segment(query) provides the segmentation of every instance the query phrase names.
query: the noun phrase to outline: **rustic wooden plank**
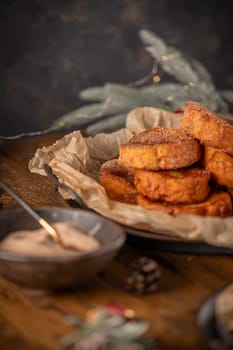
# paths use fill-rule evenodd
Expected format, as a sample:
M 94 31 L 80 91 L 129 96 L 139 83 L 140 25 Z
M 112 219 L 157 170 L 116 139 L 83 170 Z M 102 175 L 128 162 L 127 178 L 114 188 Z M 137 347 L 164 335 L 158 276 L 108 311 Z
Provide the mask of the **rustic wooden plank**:
M 119 255 L 107 269 L 101 277 L 94 279 L 90 285 L 86 287 L 78 288 L 65 294 L 61 293 L 51 296 L 46 297 L 47 303 L 53 304 L 55 308 L 62 305 L 67 311 L 83 315 L 87 309 L 103 304 L 114 303 L 120 303 L 135 310 L 137 316 L 148 319 L 151 325 L 149 335 L 159 339 L 163 349 L 174 349 L 183 339 L 178 349 L 205 349 L 206 346 L 200 333 L 197 329 L 196 320 L 196 314 L 201 302 L 209 295 L 213 289 L 218 288 L 226 283 L 226 279 L 218 278 L 216 273 L 214 280 L 212 272 L 209 275 L 208 270 L 202 275 L 202 270 L 199 269 L 199 260 L 202 261 L 203 257 L 171 254 L 162 254 L 164 261 L 168 260 L 168 263 L 163 262 L 163 277 L 160 285 L 158 289 L 155 293 L 141 296 L 133 295 L 123 290 L 123 285 L 122 280 L 128 273 L 127 266 L 130 261 L 143 253 L 141 250 L 136 250 L 130 246 L 125 246 Z M 216 257 L 205 257 L 204 260 L 208 259 L 211 264 L 217 264 Z M 185 267 L 185 261 L 190 263 L 187 269 Z M 224 257 L 225 264 L 228 264 L 228 258 Z M 157 253 L 156 256 L 158 258 L 162 255 Z M 198 273 L 193 272 L 198 268 Z M 233 275 L 230 271 L 229 278 Z M 169 337 L 164 336 L 169 333 Z
M 57 199 L 52 188 L 51 183 L 48 179 L 37 174 L 30 173 L 28 169 L 28 163 L 37 148 L 43 145 L 48 145 L 56 141 L 60 137 L 53 135 L 45 137 L 32 139 L 27 139 L 23 141 L 13 141 L 1 144 L 0 146 L 0 178 L 4 181 L 26 201 L 31 205 L 35 207 L 48 206 L 61 206 L 61 203 Z M 18 207 L 18 204 L 7 194 L 0 189 L 0 202 L 3 206 L 3 208 L 11 208 Z
M 17 287 L 1 278 L 0 279 L 0 324 L 1 328 L 0 337 L 0 348 L 4 349 L 41 350 L 57 350 L 61 349 L 59 342 L 59 338 L 66 333 L 71 331 L 71 329 L 62 319 L 62 317 L 52 310 L 46 310 L 46 312 L 31 302 Z

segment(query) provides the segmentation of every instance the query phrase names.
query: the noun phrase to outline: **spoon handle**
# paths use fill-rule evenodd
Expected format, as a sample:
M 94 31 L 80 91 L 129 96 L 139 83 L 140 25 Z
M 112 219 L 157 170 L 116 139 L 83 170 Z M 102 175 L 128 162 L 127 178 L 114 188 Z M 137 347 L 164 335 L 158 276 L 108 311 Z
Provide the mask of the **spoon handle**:
M 55 240 L 59 240 L 58 234 L 57 233 L 53 227 L 44 219 L 31 207 L 15 192 L 7 185 L 0 179 L 0 186 L 14 198 L 20 205 L 22 207 L 38 222 L 41 226 L 45 228 L 45 229 Z

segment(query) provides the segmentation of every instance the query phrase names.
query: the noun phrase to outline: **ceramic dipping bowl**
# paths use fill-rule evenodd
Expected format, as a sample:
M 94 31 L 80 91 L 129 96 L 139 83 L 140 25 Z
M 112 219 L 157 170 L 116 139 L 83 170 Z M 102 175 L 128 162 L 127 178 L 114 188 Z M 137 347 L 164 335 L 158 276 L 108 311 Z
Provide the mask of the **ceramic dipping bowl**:
M 38 214 L 50 223 L 59 222 L 66 222 L 75 226 L 85 233 L 90 231 L 97 223 L 100 228 L 94 237 L 101 242 L 100 248 L 91 252 L 83 253 L 77 252 L 77 255 L 65 255 L 54 257 L 37 257 L 18 254 L 8 251 L 0 250 L 0 275 L 13 282 L 25 288 L 36 289 L 59 289 L 70 286 L 82 284 L 89 280 L 99 272 L 103 270 L 114 257 L 125 242 L 125 235 L 123 230 L 120 226 L 109 220 L 93 212 L 80 209 L 70 209 L 64 208 L 44 207 L 36 210 Z M 0 241 L 12 232 L 20 230 L 32 230 L 40 228 L 37 222 L 31 217 L 21 208 L 0 211 Z

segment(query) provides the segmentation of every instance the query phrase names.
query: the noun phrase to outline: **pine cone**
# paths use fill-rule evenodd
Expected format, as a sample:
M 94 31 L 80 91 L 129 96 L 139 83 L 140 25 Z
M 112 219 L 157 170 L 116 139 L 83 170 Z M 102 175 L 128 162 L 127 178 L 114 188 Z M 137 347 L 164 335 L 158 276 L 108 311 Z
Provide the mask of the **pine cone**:
M 144 294 L 154 292 L 158 287 L 159 282 L 162 274 L 162 270 L 158 263 L 154 259 L 143 256 L 136 260 L 131 263 L 129 276 L 126 279 L 126 288 L 127 290 L 136 294 Z

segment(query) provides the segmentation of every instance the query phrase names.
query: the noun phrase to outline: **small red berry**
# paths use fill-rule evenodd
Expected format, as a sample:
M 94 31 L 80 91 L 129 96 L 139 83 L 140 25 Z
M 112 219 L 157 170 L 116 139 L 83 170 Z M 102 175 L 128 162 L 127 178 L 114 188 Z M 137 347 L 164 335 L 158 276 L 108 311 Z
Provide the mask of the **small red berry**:
M 124 315 L 124 312 L 126 308 L 123 306 L 119 304 L 117 304 L 111 303 L 113 304 L 109 304 L 105 305 L 105 308 L 107 312 L 111 313 L 115 313 L 120 315 Z
M 181 109 L 177 109 L 173 111 L 173 113 L 180 114 L 180 113 L 184 113 L 185 112 Z

